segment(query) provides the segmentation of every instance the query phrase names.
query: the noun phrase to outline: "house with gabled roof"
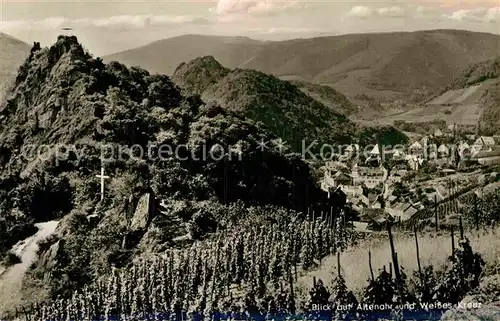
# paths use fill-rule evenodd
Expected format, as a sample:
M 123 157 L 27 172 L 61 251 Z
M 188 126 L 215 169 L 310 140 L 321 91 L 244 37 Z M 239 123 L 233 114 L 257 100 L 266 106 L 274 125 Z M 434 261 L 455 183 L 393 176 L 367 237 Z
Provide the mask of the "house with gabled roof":
M 479 136 L 473 144 L 473 152 L 486 151 L 491 151 L 497 144 L 493 136 Z
M 444 144 L 441 144 L 437 150 L 437 156 L 440 158 L 446 158 L 450 156 L 450 148 Z
M 386 208 L 386 212 L 399 220 L 404 221 L 409 219 L 419 211 L 423 208 L 422 204 L 418 203 L 412 204 L 413 203 L 399 202 Z
M 395 149 L 393 155 L 392 154 L 392 159 L 397 160 L 402 160 L 404 157 L 405 156 L 403 151 L 398 149 Z
M 415 150 L 419 150 L 423 149 L 423 148 L 422 144 L 418 141 L 416 141 L 410 145 L 409 149 L 412 150 L 417 149 Z
M 352 175 L 354 179 L 354 184 L 359 185 L 364 183 L 368 188 L 373 188 L 380 184 L 384 182 L 388 174 L 387 170 L 381 166 L 377 167 L 359 166 L 354 166 L 353 168 Z
M 424 148 L 422 143 L 418 141 L 413 142 L 408 149 L 409 154 L 411 155 L 418 156 L 423 155 L 424 151 Z
M 358 144 L 352 144 L 348 146 L 343 150 L 341 151 L 340 160 L 345 161 L 351 159 L 359 152 L 360 148 Z
M 348 186 L 353 185 L 353 180 L 350 174 L 344 173 L 344 172 L 339 170 L 339 171 L 336 172 L 332 178 L 333 182 L 333 185 L 337 187 L 338 186 L 344 186 L 344 185 Z
M 382 153 L 379 144 L 376 144 L 372 149 L 369 154 L 365 162 L 365 164 L 379 164 L 380 166 L 381 161 L 381 157 Z
M 443 133 L 438 127 L 434 132 L 433 136 L 436 137 L 442 137 L 443 135 Z
M 334 162 L 327 165 L 325 169 L 324 176 L 321 182 L 321 188 L 329 193 L 330 193 L 332 189 L 335 189 L 339 187 L 342 188 L 345 186 L 349 186 L 353 185 L 353 179 L 349 173 L 347 168 L 344 166 L 336 164 L 339 162 Z M 334 172 L 334 174 L 331 173 Z
M 479 164 L 484 165 L 496 165 L 500 164 L 500 147 L 495 147 L 497 148 L 486 150 L 481 150 L 477 152 L 472 155 L 471 159 L 477 161 Z
M 370 155 L 376 156 L 380 156 L 381 154 L 381 153 L 380 149 L 379 144 L 376 144 L 370 152 Z

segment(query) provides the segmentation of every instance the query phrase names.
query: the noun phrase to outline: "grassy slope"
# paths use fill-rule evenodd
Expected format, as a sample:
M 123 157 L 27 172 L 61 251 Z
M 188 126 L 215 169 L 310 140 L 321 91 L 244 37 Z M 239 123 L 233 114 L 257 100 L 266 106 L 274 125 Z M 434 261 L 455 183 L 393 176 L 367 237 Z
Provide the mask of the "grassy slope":
M 346 280 L 346 284 L 359 298 L 360 292 L 366 286 L 370 275 L 368 263 L 368 249 L 372 251 L 372 264 L 375 275 L 385 265 L 388 270 L 391 259 L 391 255 L 389 243 L 385 233 L 368 240 L 342 254 L 341 259 L 342 273 Z M 451 239 L 448 233 L 436 235 L 429 233 L 419 236 L 420 258 L 422 266 L 433 264 L 436 269 L 443 264 L 451 253 Z M 500 227 L 493 230 L 465 233 L 470 240 L 473 250 L 480 253 L 488 265 L 500 265 L 500 250 L 498 246 L 498 239 L 500 235 Z M 417 268 L 415 252 L 415 240 L 411 235 L 395 234 L 395 246 L 400 264 L 404 268 L 405 272 L 409 277 Z M 332 256 L 325 260 L 320 268 L 305 275 L 299 280 L 302 291 L 308 290 L 311 286 L 313 276 L 322 279 L 326 284 L 330 284 L 337 270 L 337 258 Z
M 434 119 L 442 119 L 449 123 L 476 125 L 479 120 L 483 123 L 483 128 L 490 132 L 497 132 L 500 127 L 500 114 L 497 107 L 500 103 L 500 57 L 472 64 L 459 74 L 450 82 L 440 88 L 428 98 L 426 104 L 417 107 L 405 112 L 384 117 L 381 121 L 387 123 L 391 123 L 396 120 L 415 121 L 430 121 Z
M 482 123 L 483 127 L 487 132 L 496 133 L 500 130 L 500 112 L 498 108 L 500 104 L 500 56 L 495 59 L 493 59 L 472 65 L 463 72 L 461 76 L 457 78 L 445 88 L 444 93 L 441 97 L 451 92 L 460 92 L 466 98 L 459 102 L 458 105 L 476 107 L 478 119 Z

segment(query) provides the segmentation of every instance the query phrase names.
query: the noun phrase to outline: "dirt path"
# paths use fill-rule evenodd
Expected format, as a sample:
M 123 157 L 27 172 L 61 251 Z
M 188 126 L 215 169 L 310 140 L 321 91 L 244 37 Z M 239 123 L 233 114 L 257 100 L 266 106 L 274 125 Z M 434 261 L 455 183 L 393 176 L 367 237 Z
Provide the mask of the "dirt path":
M 21 291 L 23 279 L 24 276 L 31 264 L 36 258 L 36 254 L 38 247 L 37 242 L 54 233 L 55 230 L 59 222 L 57 220 L 48 222 L 36 224 L 39 230 L 36 234 L 24 240 L 19 242 L 12 248 L 12 252 L 16 254 L 21 258 L 22 262 L 6 269 L 3 268 L 3 273 L 0 269 L 0 314 L 5 311 L 13 308 L 15 304 L 19 303 L 21 299 Z

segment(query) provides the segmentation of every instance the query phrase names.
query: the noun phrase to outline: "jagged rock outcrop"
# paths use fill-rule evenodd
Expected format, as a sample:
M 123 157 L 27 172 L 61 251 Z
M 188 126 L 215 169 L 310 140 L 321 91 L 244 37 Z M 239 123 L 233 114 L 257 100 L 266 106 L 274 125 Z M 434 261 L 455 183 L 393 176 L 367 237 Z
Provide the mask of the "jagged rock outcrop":
M 49 284 L 51 280 L 50 281 L 51 276 L 50 272 L 56 263 L 57 256 L 60 249 L 63 246 L 64 242 L 63 240 L 59 240 L 52 244 L 49 249 L 42 253 L 38 260 L 37 265 L 37 269 L 43 273 L 43 280 L 45 284 Z
M 136 209 L 133 216 L 131 220 L 130 228 L 132 231 L 136 231 L 145 230 L 148 226 L 155 213 L 155 201 L 154 194 L 150 193 L 145 193 L 147 194 L 142 195 L 138 202 Z

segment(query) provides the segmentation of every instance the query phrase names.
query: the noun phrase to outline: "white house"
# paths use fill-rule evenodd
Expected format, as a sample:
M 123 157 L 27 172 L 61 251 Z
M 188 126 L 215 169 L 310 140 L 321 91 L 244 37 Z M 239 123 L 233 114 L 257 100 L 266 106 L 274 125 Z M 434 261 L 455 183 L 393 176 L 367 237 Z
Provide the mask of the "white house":
M 409 167 L 413 170 L 418 170 L 421 166 L 423 164 L 424 160 L 422 157 L 414 155 L 408 155 L 404 158 L 407 162 Z
M 439 128 L 435 130 L 434 133 L 434 137 L 442 137 L 443 135 L 443 133 Z
M 490 136 L 479 136 L 481 137 L 477 138 L 472 147 L 474 153 L 475 152 L 476 153 L 480 151 L 492 151 L 496 144 L 494 137 Z
M 402 160 L 404 157 L 404 152 L 400 150 L 396 149 L 395 148 L 394 153 L 392 157 L 395 160 Z
M 369 188 L 373 188 L 380 184 L 384 182 L 387 177 L 387 170 L 382 167 L 372 167 L 358 166 L 354 166 L 353 169 L 352 176 L 356 185 L 359 185 L 363 183 Z
M 410 144 L 409 150 L 409 154 L 414 155 L 423 155 L 424 149 L 423 150 L 423 146 L 419 141 L 415 141 L 411 146 Z
M 441 144 L 437 150 L 437 151 L 439 158 L 446 158 L 450 156 L 450 151 L 449 147 L 444 144 Z
M 341 151 L 340 161 L 341 160 L 346 161 L 352 158 L 358 154 L 360 149 L 359 145 L 357 144 L 351 144 L 344 149 L 346 150 Z
M 461 158 L 466 158 L 470 157 L 472 153 L 471 146 L 466 142 L 461 142 L 458 146 L 458 148 L 459 154 Z
M 379 146 L 379 144 L 376 144 L 373 148 L 370 153 L 370 155 L 375 156 L 380 156 L 381 154 Z

